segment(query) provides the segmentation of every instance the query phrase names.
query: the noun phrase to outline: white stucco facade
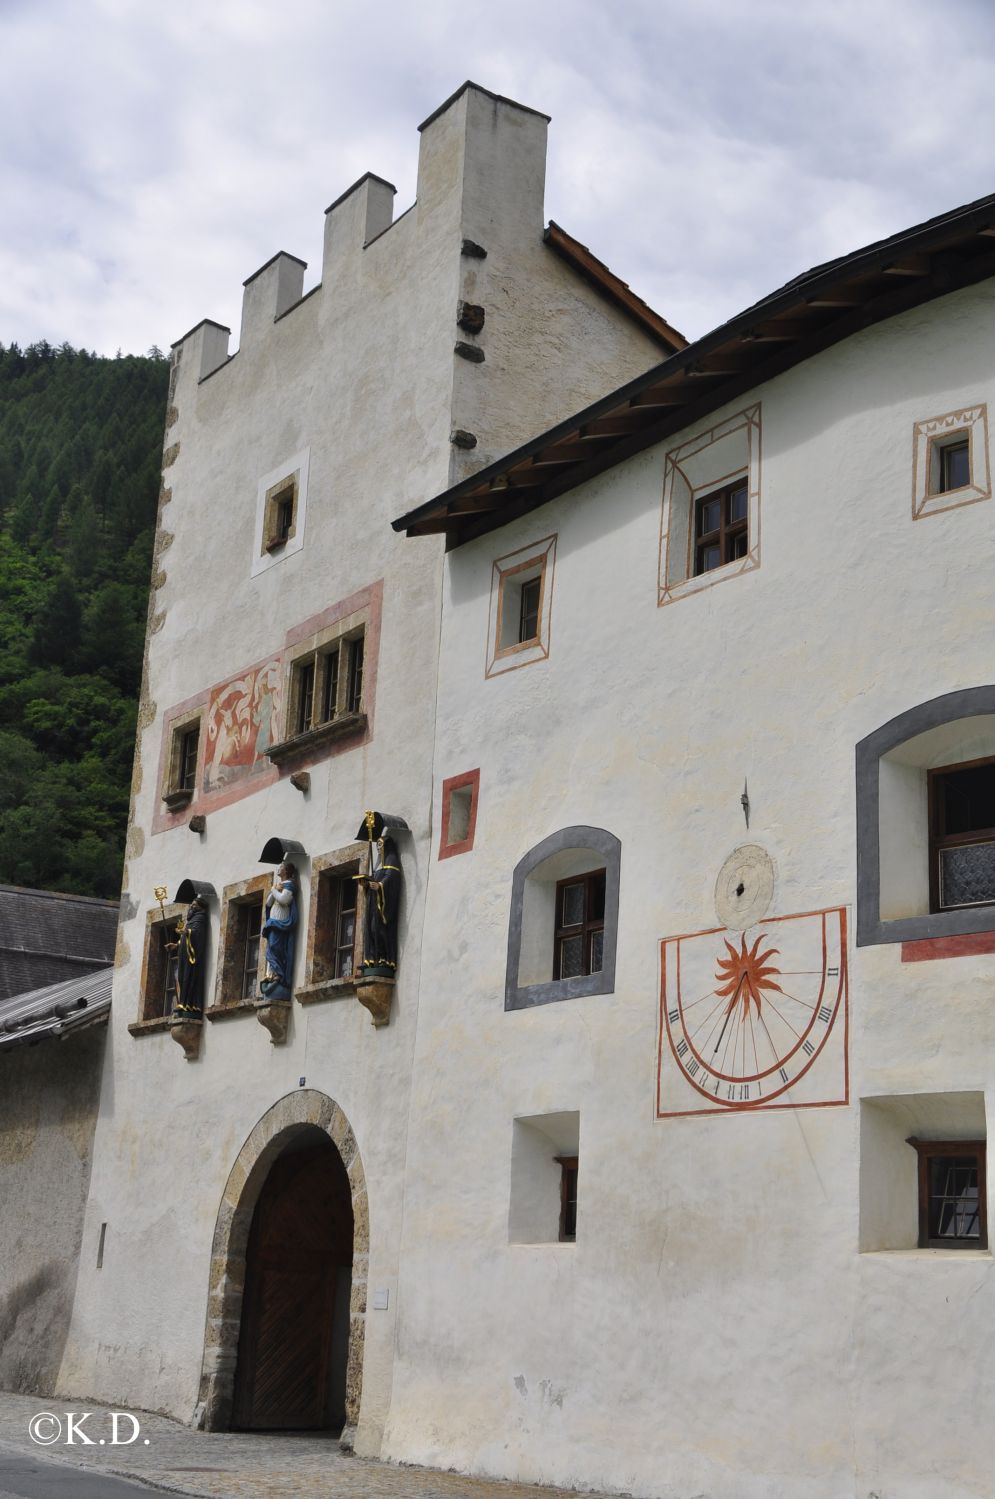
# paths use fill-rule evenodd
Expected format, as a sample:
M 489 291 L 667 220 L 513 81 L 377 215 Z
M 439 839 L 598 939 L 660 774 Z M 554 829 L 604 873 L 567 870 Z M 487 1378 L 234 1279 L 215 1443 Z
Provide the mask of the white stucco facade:
M 238 350 L 229 358 L 227 330 L 202 323 L 175 346 L 147 655 L 113 1008 L 74 1310 L 59 1389 L 198 1419 L 202 1376 L 221 1358 L 211 1341 L 225 1315 L 212 1248 L 228 1199 L 245 1179 L 239 1153 L 275 1107 L 293 1113 L 292 1094 L 335 1101 L 362 1163 L 351 1170 L 357 1218 L 369 1216 L 368 1284 L 376 1312 L 353 1300 L 354 1321 L 365 1322 L 357 1449 L 378 1453 L 391 1398 L 409 1100 L 418 1005 L 424 901 L 432 855 L 432 797 L 442 541 L 415 548 L 391 532 L 389 520 L 523 434 L 536 432 L 657 361 L 659 343 L 542 244 L 546 117 L 468 85 L 422 128 L 416 203 L 392 223 L 392 188 L 376 177 L 365 177 L 327 212 L 322 282 L 302 298 L 304 265 L 282 253 L 247 282 Z M 312 861 L 351 846 L 366 808 L 404 818 L 401 959 L 390 1024 L 376 1029 L 349 986 L 293 1010 L 286 1042 L 274 1044 L 248 1004 L 208 1014 L 197 1059 L 189 1061 L 145 1003 L 143 965 L 159 885 L 172 896 L 185 878 L 213 886 L 205 988 L 207 1009 L 218 1009 L 225 892 L 267 872 L 259 851 L 273 835 L 303 846 L 295 985 L 303 985 Z M 292 735 L 292 662 L 308 640 L 324 644 L 344 629 L 365 631 L 363 726 L 286 764 L 272 764 L 265 750 Z M 196 723 L 200 736 L 193 797 L 168 803 L 180 730 Z M 268 504 L 284 481 L 295 487 L 291 535 L 283 547 L 267 548 Z M 470 335 L 456 325 L 464 301 L 486 308 L 485 327 Z M 453 445 L 453 433 L 471 434 L 478 448 Z M 455 353 L 457 341 L 483 353 L 483 360 Z M 305 767 L 303 791 L 289 776 Z
M 445 779 L 479 770 L 476 828 L 471 850 L 431 865 L 422 959 L 398 1288 L 400 1331 L 384 1450 L 394 1457 L 561 1484 L 609 1487 L 663 1499 L 973 1499 L 989 1495 L 995 1448 L 985 1414 L 995 1385 L 988 1326 L 995 1311 L 990 1251 L 917 1249 L 915 1155 L 906 1138 L 982 1140 L 993 1097 L 992 957 L 945 940 L 857 942 L 857 745 L 894 717 L 992 682 L 992 502 L 986 499 L 914 518 L 916 424 L 951 411 L 976 409 L 995 398 L 995 291 L 990 280 L 864 330 L 535 511 L 452 551 L 446 557 L 436 739 L 436 823 Z M 808 951 L 804 913 L 829 913 L 843 944 L 810 961 L 780 961 L 782 975 L 812 967 L 830 1033 L 769 1107 L 716 1104 L 691 1088 L 670 1045 L 660 986 L 672 939 L 725 926 L 716 914 L 716 880 L 727 857 L 744 844 L 769 854 L 775 878 L 764 918 L 747 929 L 784 953 Z M 565 828 L 604 829 L 622 842 L 615 981 L 611 991 L 505 1009 L 513 873 L 528 851 Z M 742 466 L 758 508 L 750 513 L 750 561 L 668 592 L 661 509 L 669 455 L 756 408 L 759 442 L 712 478 Z M 995 754 L 992 720 L 976 707 L 881 759 L 881 920 L 927 912 L 924 769 Z M 555 541 L 547 654 L 533 649 L 519 669 L 487 675 L 495 562 Z M 579 1160 L 576 1243 L 534 1240 L 522 1128 L 531 1143 L 548 1119 L 547 1160 L 573 1143 Z M 560 855 L 552 879 L 593 867 L 578 855 Z M 518 976 L 520 984 L 550 978 L 554 924 L 547 914 L 547 971 Z
M 538 470 L 512 469 L 507 520 L 443 553 L 442 530 L 493 515 L 489 494 L 467 502 L 459 482 L 661 361 L 646 325 L 542 241 L 545 118 L 469 85 L 423 126 L 416 203 L 393 223 L 390 185 L 367 176 L 328 211 L 321 284 L 303 297 L 303 265 L 281 254 L 247 282 L 239 349 L 229 358 L 227 330 L 203 323 L 176 346 L 113 1015 L 62 1391 L 205 1420 L 205 1383 L 233 1365 L 231 1227 L 298 1124 L 326 1127 L 350 1173 L 356 1229 L 351 1337 L 362 1329 L 358 1451 L 476 1473 L 680 1499 L 989 1499 L 995 1451 L 986 1409 L 995 1380 L 987 1330 L 995 1299 L 988 1249 L 919 1249 L 916 1156 L 906 1140 L 983 1142 L 995 1081 L 990 910 L 931 914 L 927 775 L 934 768 L 995 757 L 989 406 L 994 398 L 995 281 L 988 278 L 885 316 L 738 394 L 522 514 Z M 368 807 L 405 819 L 398 977 L 389 1025 L 375 1027 L 350 986 L 324 990 L 307 967 L 316 871 L 349 855 Z M 235 931 L 223 928 L 272 836 L 303 847 L 294 1003 L 281 1045 L 225 989 Z M 146 1006 L 156 886 L 212 885 L 204 1038 L 190 1062 Z M 347 732 L 281 751 L 296 732 L 295 661 L 364 637 L 363 709 Z M 553 976 L 557 883 L 605 870 L 603 951 L 595 972 Z M 707 997 L 726 1016 L 716 968 L 756 942 L 772 969 L 729 1054 L 686 1018 Z M 743 553 L 712 574 L 694 569 L 696 499 L 733 479 L 742 485 Z M 970 431 L 970 484 L 948 496 L 930 478 L 935 439 Z M 610 430 L 638 435 L 631 410 L 551 438 L 550 467 Z M 431 538 L 401 538 L 389 522 L 453 488 Z M 201 732 L 193 796 L 176 795 L 176 748 L 192 723 Z M 561 1239 L 560 1166 L 578 1160 L 576 1241 Z M 763 1014 L 771 1053 L 747 1059 Z M 271 544 L 282 495 L 288 534 Z

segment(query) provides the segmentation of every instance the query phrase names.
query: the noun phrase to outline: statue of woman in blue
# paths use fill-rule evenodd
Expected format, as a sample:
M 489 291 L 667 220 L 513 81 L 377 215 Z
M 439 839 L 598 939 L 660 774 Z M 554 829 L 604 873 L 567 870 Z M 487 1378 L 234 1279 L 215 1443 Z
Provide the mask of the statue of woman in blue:
M 260 984 L 260 995 L 267 1001 L 291 999 L 292 973 L 297 920 L 296 869 L 292 863 L 286 862 L 279 867 L 274 878 L 274 885 L 266 900 L 266 917 L 262 929 L 266 944 L 265 974 Z

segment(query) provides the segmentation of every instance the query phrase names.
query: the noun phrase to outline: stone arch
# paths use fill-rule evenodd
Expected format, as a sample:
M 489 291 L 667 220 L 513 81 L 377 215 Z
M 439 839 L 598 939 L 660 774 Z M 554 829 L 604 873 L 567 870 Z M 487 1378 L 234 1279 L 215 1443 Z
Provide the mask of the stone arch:
M 361 1393 L 369 1255 L 369 1217 L 366 1182 L 358 1146 L 346 1116 L 332 1099 L 315 1089 L 301 1089 L 285 1095 L 264 1114 L 247 1137 L 231 1169 L 220 1204 L 212 1244 L 204 1352 L 195 1424 L 206 1430 L 228 1430 L 231 1419 L 249 1233 L 253 1213 L 270 1168 L 292 1139 L 313 1125 L 327 1134 L 338 1150 L 350 1182 L 354 1222 L 353 1262 L 346 1392 L 346 1424 L 339 1442 L 351 1448 L 359 1415 Z

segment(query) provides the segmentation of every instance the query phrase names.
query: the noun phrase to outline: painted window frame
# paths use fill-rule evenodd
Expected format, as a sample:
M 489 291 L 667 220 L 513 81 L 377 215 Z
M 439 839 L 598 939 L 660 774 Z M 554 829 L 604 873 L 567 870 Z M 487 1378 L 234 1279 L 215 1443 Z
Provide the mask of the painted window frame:
M 557 830 L 532 848 L 521 858 L 513 871 L 505 985 L 505 1011 L 519 1010 L 581 997 L 607 994 L 614 991 L 618 926 L 621 849 L 621 841 L 607 830 L 587 825 L 576 825 Z M 585 851 L 603 856 L 605 873 L 605 898 L 603 964 L 601 971 L 593 974 L 523 985 L 519 984 L 526 882 L 536 869 L 553 856 L 568 851 Z
M 659 608 L 699 593 L 704 589 L 761 567 L 762 404 L 756 402 L 684 440 L 665 454 L 660 529 L 657 602 Z M 743 556 L 729 560 L 706 572 L 696 573 L 696 521 L 699 502 L 735 483 L 737 487 L 745 475 L 747 487 L 747 549 Z M 723 453 L 719 445 L 740 437 L 741 454 Z M 709 470 L 708 449 L 716 447 L 715 472 Z
M 930 730 L 955 721 L 995 714 L 995 685 L 988 684 L 947 693 L 906 710 L 860 740 L 855 749 L 856 799 L 857 905 L 856 946 L 864 946 L 948 938 L 995 931 L 995 905 L 963 907 L 905 917 L 881 919 L 880 788 L 880 760 L 907 741 Z
M 470 852 L 474 845 L 479 795 L 480 769 L 475 769 L 443 780 L 441 796 L 440 840 L 437 858 L 443 859 Z M 469 804 L 466 836 L 458 840 L 450 840 L 453 794 L 469 791 Z
M 915 520 L 992 498 L 989 455 L 987 403 L 981 402 L 916 422 L 913 431 L 912 515 Z M 968 484 L 954 489 L 942 489 L 935 481 L 940 470 L 942 449 L 963 436 L 968 440 L 970 478 Z
M 550 652 L 551 620 L 557 537 L 555 533 L 495 559 L 492 564 L 485 677 L 490 677 L 547 659 Z M 528 640 L 517 639 L 503 644 L 506 617 L 511 608 L 520 609 L 520 594 L 512 606 L 512 590 L 518 581 L 530 581 L 532 576 L 538 576 L 540 583 L 537 634 Z

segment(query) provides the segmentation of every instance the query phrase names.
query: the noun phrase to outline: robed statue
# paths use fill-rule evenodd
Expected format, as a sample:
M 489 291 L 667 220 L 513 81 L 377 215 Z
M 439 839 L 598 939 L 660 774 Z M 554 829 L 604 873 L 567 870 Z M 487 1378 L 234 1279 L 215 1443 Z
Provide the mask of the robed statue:
M 176 957 L 176 999 L 173 1011 L 173 1018 L 201 1020 L 203 1013 L 204 991 L 208 929 L 207 903 L 202 896 L 195 896 L 188 908 L 185 918 L 181 918 L 174 930 L 175 941 L 166 943 L 167 950 Z
M 291 862 L 283 862 L 274 876 L 274 885 L 266 899 L 266 918 L 261 930 L 266 944 L 265 974 L 260 984 L 260 992 L 265 1001 L 290 1000 L 292 991 L 292 976 L 296 931 L 298 917 L 296 868 Z
M 398 957 L 398 920 L 403 877 L 396 844 L 389 832 L 390 825 L 380 813 L 367 812 L 359 836 L 369 843 L 368 871 L 358 877 L 366 892 L 363 953 L 360 976 L 364 979 L 396 979 Z M 403 828 L 406 824 L 396 821 Z

